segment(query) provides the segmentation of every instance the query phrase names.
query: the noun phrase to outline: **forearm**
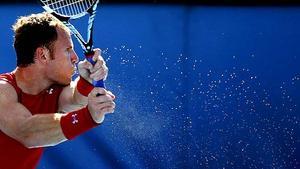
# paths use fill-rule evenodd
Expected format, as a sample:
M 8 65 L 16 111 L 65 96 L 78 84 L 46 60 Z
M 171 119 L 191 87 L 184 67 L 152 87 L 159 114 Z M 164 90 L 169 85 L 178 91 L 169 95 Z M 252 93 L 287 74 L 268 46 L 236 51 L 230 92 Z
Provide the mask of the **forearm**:
M 18 137 L 17 137 L 19 141 L 29 148 L 40 147 L 52 146 L 60 143 L 64 141 L 72 139 L 76 137 L 90 129 L 99 125 L 99 124 L 94 121 L 87 107 L 71 112 L 65 114 L 61 114 L 55 113 L 57 114 L 36 115 L 29 117 L 18 127 L 19 129 L 17 133 Z
M 79 76 L 75 81 L 72 82 L 69 86 L 65 87 L 63 91 L 60 96 L 59 103 L 59 111 L 66 112 L 68 112 L 80 109 L 86 106 L 88 102 L 87 96 L 93 87 L 89 82 L 82 80 L 84 79 L 79 80 Z
M 18 128 L 20 129 L 18 133 L 19 133 L 19 141 L 29 148 L 40 147 L 53 146 L 67 140 L 63 133 L 60 123 L 61 118 L 63 114 L 56 113 L 54 114 L 42 114 L 34 115 L 28 118 L 22 123 L 20 125 Z

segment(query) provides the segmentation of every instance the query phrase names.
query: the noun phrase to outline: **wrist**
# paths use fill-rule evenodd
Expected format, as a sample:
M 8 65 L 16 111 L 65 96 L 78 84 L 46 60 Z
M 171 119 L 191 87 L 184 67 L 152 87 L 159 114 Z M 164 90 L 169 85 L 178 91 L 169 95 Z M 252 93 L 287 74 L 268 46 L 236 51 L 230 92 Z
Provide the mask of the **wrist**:
M 65 116 L 62 116 L 60 122 L 63 133 L 64 134 L 66 138 L 70 140 L 87 131 L 88 130 L 93 128 L 99 125 L 99 124 L 94 121 L 87 107 L 84 108 L 76 111 L 75 111 L 67 113 Z
M 93 117 L 92 113 L 91 112 L 91 116 L 94 122 L 98 124 L 100 124 L 104 121 L 105 115 L 104 115 L 100 117 L 96 117 L 95 113 Z
M 82 95 L 87 97 L 89 93 L 93 90 L 94 86 L 89 82 L 82 77 L 80 76 L 78 81 L 77 84 L 76 89 L 77 87 L 78 92 Z

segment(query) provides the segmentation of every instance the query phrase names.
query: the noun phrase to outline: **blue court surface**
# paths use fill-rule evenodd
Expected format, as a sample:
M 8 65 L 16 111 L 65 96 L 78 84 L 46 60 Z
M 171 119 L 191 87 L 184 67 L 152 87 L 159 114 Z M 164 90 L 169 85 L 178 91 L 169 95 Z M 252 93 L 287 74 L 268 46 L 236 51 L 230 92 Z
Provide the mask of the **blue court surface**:
M 107 116 L 103 124 L 72 141 L 66 142 L 54 147 L 47 148 L 38 167 L 40 169 L 166 169 L 300 169 L 300 17 L 300 7 L 236 6 L 192 6 L 170 5 L 101 5 L 98 11 L 95 23 L 95 47 L 101 48 L 109 69 L 109 76 L 106 82 L 107 88 L 115 93 L 117 106 L 115 113 Z M 7 72 L 15 68 L 15 54 L 12 46 L 13 34 L 11 27 L 17 17 L 43 11 L 39 5 L 1 5 L 0 10 L 0 72 Z M 86 19 L 75 22 L 76 27 L 80 27 L 80 32 L 86 31 Z M 74 38 L 77 53 L 83 60 L 82 50 Z

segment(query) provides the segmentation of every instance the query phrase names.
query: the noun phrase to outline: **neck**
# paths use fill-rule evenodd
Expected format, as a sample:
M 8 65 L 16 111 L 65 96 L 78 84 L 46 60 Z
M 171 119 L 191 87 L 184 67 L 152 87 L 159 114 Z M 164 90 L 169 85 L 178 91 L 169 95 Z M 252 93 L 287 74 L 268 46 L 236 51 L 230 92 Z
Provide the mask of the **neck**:
M 34 95 L 38 94 L 42 91 L 49 88 L 52 84 L 45 76 L 44 72 L 33 65 L 31 65 L 29 66 L 24 68 L 18 67 L 15 70 L 16 81 L 19 88 L 25 93 Z

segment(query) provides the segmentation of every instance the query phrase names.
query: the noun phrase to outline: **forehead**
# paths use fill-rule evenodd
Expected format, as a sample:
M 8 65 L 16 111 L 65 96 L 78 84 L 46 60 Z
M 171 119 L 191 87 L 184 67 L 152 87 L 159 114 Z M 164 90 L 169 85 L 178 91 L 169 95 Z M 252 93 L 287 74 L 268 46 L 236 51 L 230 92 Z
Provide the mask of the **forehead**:
M 57 39 L 56 43 L 60 45 L 64 45 L 71 46 L 72 44 L 71 36 L 70 33 L 60 28 L 56 28 L 57 33 L 58 37 L 57 35 Z

